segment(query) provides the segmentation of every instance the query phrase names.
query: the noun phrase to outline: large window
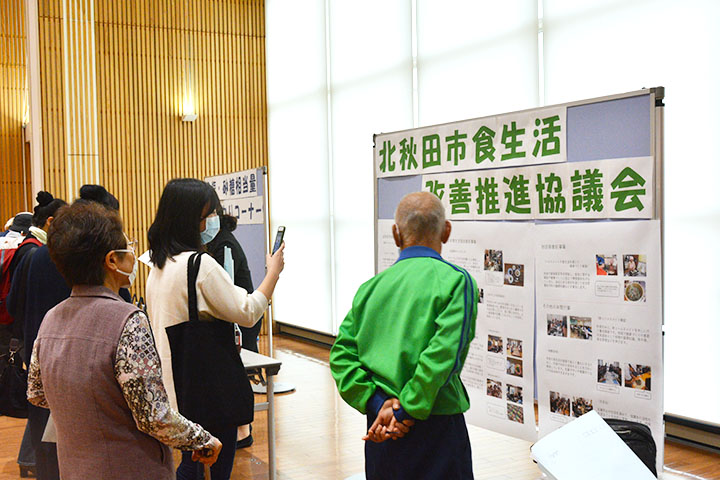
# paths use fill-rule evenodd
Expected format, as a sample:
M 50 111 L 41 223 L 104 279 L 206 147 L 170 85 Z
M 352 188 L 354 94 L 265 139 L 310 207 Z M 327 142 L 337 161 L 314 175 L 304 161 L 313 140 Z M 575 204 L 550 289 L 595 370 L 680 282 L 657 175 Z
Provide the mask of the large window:
M 711 274 L 720 261 L 720 190 L 712 184 L 720 175 L 720 157 L 710 143 L 720 129 L 720 98 L 714 90 L 720 83 L 719 30 L 720 2 L 713 0 L 551 0 L 510 2 L 455 0 L 352 1 L 266 0 L 271 202 L 272 224 L 288 226 L 286 270 L 275 297 L 275 316 L 279 321 L 333 334 L 347 311 L 356 288 L 373 274 L 373 235 L 372 134 L 659 86 L 666 86 L 665 133 L 665 234 L 666 408 L 668 412 L 720 424 L 720 380 L 720 349 L 713 344 L 720 341 L 720 285 Z

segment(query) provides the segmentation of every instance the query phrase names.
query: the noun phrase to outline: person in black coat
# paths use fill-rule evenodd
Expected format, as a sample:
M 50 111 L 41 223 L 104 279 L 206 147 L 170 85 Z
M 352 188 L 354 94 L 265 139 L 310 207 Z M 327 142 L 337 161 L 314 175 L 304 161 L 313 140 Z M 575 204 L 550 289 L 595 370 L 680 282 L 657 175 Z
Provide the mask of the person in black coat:
M 220 211 L 220 230 L 214 239 L 207 244 L 208 251 L 221 266 L 224 266 L 224 251 L 226 246 L 231 249 L 232 256 L 234 263 L 234 284 L 244 289 L 251 294 L 254 290 L 251 275 L 246 256 L 240 244 L 232 233 L 237 228 L 237 219 L 233 216 L 224 214 Z M 252 327 L 239 327 L 242 333 L 242 347 L 254 352 L 258 353 L 258 348 L 257 339 L 262 325 L 263 317 Z
M 230 215 L 225 214 L 219 211 L 220 223 L 220 230 L 214 239 L 206 245 L 208 251 L 219 264 L 224 267 L 225 263 L 225 247 L 229 247 L 232 255 L 234 266 L 234 284 L 244 289 L 251 294 L 254 289 L 246 255 L 233 233 L 237 226 L 237 219 Z M 258 345 L 257 340 L 262 324 L 263 316 L 253 327 L 238 326 L 242 335 L 242 347 L 254 352 L 258 353 Z M 244 425 L 239 427 L 236 448 L 243 448 L 251 446 L 253 442 L 250 426 Z

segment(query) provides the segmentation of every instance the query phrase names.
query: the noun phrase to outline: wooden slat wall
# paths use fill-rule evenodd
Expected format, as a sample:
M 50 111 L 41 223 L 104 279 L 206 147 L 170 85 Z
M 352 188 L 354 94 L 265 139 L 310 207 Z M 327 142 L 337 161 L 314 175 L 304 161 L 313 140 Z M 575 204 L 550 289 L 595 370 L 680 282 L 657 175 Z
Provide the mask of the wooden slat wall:
M 62 17 L 63 7 L 62 0 L 44 0 L 38 2 L 38 18 L 40 70 L 40 93 L 42 108 L 42 124 L 43 162 L 45 183 L 44 189 L 51 192 L 55 197 L 69 201 L 73 200 L 68 194 L 64 86 L 64 79 L 63 21 Z
M 29 158 L 23 159 L 24 142 L 22 124 L 27 101 L 26 90 L 26 44 L 24 0 L 0 0 L 0 230 L 4 225 L 6 220 L 19 211 L 27 210 L 32 206 L 29 167 Z
M 97 122 L 100 183 L 118 197 L 127 232 L 139 241 L 141 251 L 148 249 L 146 233 L 151 223 L 164 185 L 172 178 L 185 177 L 200 178 L 267 165 L 267 118 L 265 80 L 265 24 L 263 0 L 155 0 L 151 2 L 135 0 L 94 0 L 95 61 L 97 80 Z M 45 163 L 47 190 L 67 198 L 67 176 L 64 152 L 68 145 L 63 124 L 63 86 L 62 41 L 62 0 L 40 1 L 43 96 Z M 197 120 L 192 123 L 181 122 L 181 103 L 189 64 L 192 74 Z M 148 269 L 141 265 L 134 292 L 143 294 Z M 89 0 L 63 0 L 67 2 L 85 3 Z
M 71 197 L 76 194 L 81 186 L 88 183 L 99 184 L 97 104 L 96 100 L 94 0 L 63 0 L 62 25 L 64 54 L 63 59 L 65 124 L 66 128 L 65 135 L 67 150 L 67 188 Z

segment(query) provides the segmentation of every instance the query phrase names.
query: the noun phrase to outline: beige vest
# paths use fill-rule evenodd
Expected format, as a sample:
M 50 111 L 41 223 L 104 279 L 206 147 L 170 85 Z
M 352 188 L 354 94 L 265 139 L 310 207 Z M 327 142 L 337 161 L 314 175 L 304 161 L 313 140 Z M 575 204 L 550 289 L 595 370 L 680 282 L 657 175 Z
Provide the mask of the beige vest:
M 70 297 L 49 311 L 42 323 L 36 342 L 44 391 L 55 422 L 58 438 L 57 449 L 61 479 L 66 480 L 111 479 L 134 480 L 170 480 L 175 478 L 170 448 L 138 429 L 114 373 L 115 356 L 121 333 L 128 318 L 139 309 L 120 298 L 117 294 L 102 286 L 75 286 Z

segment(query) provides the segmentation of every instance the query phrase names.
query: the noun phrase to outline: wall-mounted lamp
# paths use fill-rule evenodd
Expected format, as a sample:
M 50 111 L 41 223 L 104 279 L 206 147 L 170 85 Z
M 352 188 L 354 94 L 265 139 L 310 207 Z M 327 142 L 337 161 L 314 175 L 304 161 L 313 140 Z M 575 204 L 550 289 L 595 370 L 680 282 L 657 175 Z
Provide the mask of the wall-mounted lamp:
M 182 103 L 182 122 L 192 122 L 196 120 L 197 116 L 193 94 L 194 88 L 194 83 L 193 46 L 191 42 L 191 35 L 187 34 L 187 56 L 185 68 L 184 93 Z
M 182 107 L 182 122 L 192 122 L 197 119 L 197 115 L 195 111 L 195 107 L 191 92 L 187 90 L 183 98 Z

